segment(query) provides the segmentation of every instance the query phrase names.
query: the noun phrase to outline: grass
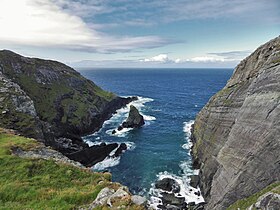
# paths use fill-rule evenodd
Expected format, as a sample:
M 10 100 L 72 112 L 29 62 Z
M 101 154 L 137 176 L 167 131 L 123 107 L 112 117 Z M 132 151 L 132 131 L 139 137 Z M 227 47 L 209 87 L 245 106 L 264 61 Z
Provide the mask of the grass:
M 280 182 L 276 182 L 268 186 L 262 190 L 252 195 L 247 198 L 240 200 L 231 205 L 228 209 L 229 210 L 235 210 L 239 209 L 241 210 L 245 209 L 249 207 L 253 204 L 256 203 L 259 197 L 268 192 L 272 192 L 280 194 Z
M 81 169 L 65 164 L 58 164 L 51 160 L 33 159 L 23 159 L 11 154 L 11 147 L 20 147 L 26 150 L 36 147 L 39 144 L 34 140 L 7 133 L 0 129 L 0 186 L 0 209 L 74 209 L 82 205 L 90 204 L 94 200 L 101 189 L 107 186 L 116 185 L 107 180 L 111 178 L 109 174 L 94 173 L 86 169 Z

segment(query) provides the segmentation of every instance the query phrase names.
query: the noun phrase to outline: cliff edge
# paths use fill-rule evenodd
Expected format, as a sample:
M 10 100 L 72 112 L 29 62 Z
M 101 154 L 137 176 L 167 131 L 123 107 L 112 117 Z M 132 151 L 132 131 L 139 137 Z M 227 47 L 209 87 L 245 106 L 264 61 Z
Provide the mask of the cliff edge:
M 280 149 L 280 36 L 257 48 L 258 49 L 245 59 L 236 67 L 232 76 L 223 89 L 213 96 L 197 116 L 194 124 L 192 138 L 194 145 L 192 150 L 194 167 L 200 169 L 201 188 L 207 202 L 206 209 L 225 209 L 236 201 L 247 197 L 261 190 L 271 184 L 280 180 L 280 157 L 279 153 Z
M 2 50 L 0 53 L 0 127 L 15 130 L 25 136 L 37 139 L 68 156 L 75 152 L 88 151 L 88 145 L 81 140 L 81 136 L 98 130 L 102 125 L 104 121 L 110 118 L 115 111 L 136 98 L 121 98 L 112 93 L 103 90 L 91 81 L 85 78 L 79 73 L 70 67 L 56 61 L 25 57 L 8 50 Z M 102 153 L 103 149 L 99 148 L 100 151 L 92 150 L 95 148 L 90 148 L 90 153 Z M 86 164 L 92 165 L 92 161 Z M 80 156 L 76 161 L 80 161 Z

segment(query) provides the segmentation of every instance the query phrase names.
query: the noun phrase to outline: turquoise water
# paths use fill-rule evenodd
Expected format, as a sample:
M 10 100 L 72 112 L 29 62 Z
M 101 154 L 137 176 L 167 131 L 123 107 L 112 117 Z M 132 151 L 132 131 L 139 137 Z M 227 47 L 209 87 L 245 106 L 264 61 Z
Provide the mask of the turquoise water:
M 232 69 L 141 69 L 134 70 L 124 69 L 108 69 L 90 70 L 79 70 L 84 76 L 93 81 L 104 89 L 111 91 L 121 96 L 141 96 L 140 100 L 135 102 L 135 104 L 145 116 L 146 125 L 140 129 L 132 130 L 114 135 L 111 134 L 111 130 L 116 128 L 126 117 L 128 112 L 128 108 L 122 109 L 110 120 L 105 123 L 103 128 L 97 133 L 84 138 L 94 144 L 104 141 L 107 142 L 126 142 L 130 148 L 118 159 L 109 159 L 95 167 L 95 170 L 107 170 L 113 173 L 113 180 L 128 186 L 133 193 L 142 194 L 146 195 L 150 193 L 154 182 L 163 174 L 185 179 L 185 175 L 193 172 L 191 169 L 191 158 L 188 150 L 189 146 L 188 144 L 189 128 L 196 115 L 212 96 L 224 86 L 232 73 Z

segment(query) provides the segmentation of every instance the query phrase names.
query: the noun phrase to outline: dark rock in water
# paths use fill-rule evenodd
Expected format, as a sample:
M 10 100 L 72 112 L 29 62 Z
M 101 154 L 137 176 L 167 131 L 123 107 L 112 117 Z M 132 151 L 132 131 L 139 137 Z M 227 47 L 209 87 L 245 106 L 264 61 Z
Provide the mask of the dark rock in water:
M 169 178 L 164 178 L 164 179 L 157 181 L 155 185 L 156 188 L 171 192 L 178 193 L 180 191 L 180 187 L 178 183 L 178 182 L 173 179 Z
M 122 123 L 122 127 L 127 128 L 138 128 L 145 124 L 143 116 L 141 115 L 135 106 L 131 105 L 130 108 L 129 115 L 125 122 Z
M 199 180 L 200 180 L 198 175 L 194 175 L 190 176 L 191 180 L 190 181 L 190 185 L 195 188 L 197 188 L 197 187 L 199 184 Z
M 116 134 L 116 130 L 114 130 L 113 129 L 112 134 Z
M 196 195 L 199 196 L 201 195 L 200 191 L 198 191 L 193 193 Z
M 185 199 L 184 197 L 176 197 L 174 193 L 167 193 L 163 192 L 162 194 L 161 192 L 162 197 L 162 201 L 164 206 L 171 205 L 178 206 L 176 207 L 181 207 L 186 206 Z
M 73 160 L 77 161 L 83 164 L 84 166 L 89 167 L 90 167 L 99 162 L 104 160 L 114 149 L 118 147 L 118 144 L 116 143 L 112 143 L 114 144 L 100 145 L 95 145 L 93 146 L 74 153 L 68 154 L 66 156 Z
M 123 151 L 127 150 L 127 145 L 125 143 L 121 143 L 117 150 L 116 151 L 114 155 L 114 157 L 117 157 L 121 155 Z
M 123 128 L 124 127 L 120 125 L 117 129 L 119 131 L 121 131 Z

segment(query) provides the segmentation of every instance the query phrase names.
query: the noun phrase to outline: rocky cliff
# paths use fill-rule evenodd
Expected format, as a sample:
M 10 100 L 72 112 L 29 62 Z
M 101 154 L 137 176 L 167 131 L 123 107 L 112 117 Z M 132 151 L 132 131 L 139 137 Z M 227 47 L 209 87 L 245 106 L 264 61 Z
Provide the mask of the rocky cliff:
M 232 76 L 223 89 L 211 98 L 205 107 L 197 115 L 193 129 L 192 140 L 194 144 L 193 148 L 194 168 L 200 168 L 201 187 L 207 203 L 205 209 L 224 209 L 236 201 L 259 191 L 274 182 L 280 180 L 280 96 L 280 37 L 277 37 L 260 47 L 237 66 Z
M 34 58 L 27 58 L 10 51 L 2 50 L 0 54 L 0 127 L 12 129 L 19 131 L 25 136 L 35 138 L 40 140 L 65 154 L 80 151 L 88 147 L 82 140 L 80 136 L 98 130 L 107 119 L 118 109 L 130 102 L 134 98 L 122 98 L 101 89 L 91 81 L 86 79 L 73 69 L 59 62 Z

